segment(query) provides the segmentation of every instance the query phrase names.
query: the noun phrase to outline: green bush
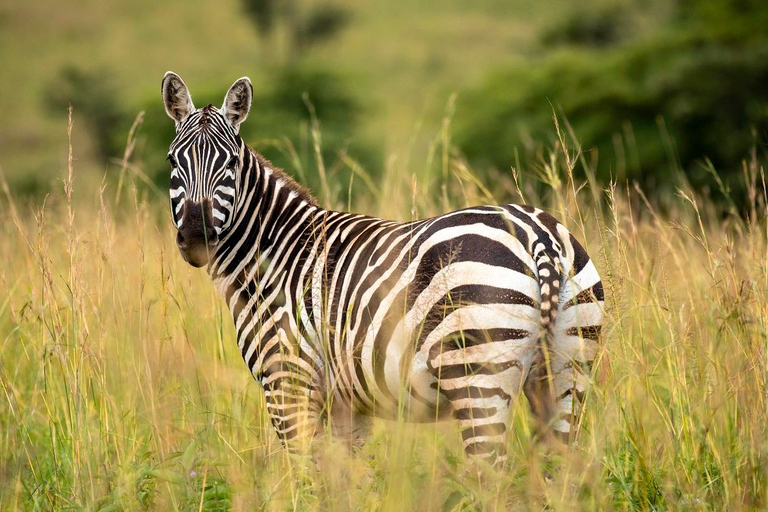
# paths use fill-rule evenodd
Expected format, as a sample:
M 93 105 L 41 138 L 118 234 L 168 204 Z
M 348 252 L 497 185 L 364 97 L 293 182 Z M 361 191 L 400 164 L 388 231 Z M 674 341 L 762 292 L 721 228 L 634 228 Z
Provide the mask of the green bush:
M 105 161 L 122 155 L 125 142 L 125 137 L 131 122 L 120 103 L 116 85 L 109 79 L 112 75 L 106 69 L 87 70 L 74 66 L 65 66 L 48 85 L 44 98 L 45 105 L 52 113 L 66 117 L 68 105 L 72 105 L 75 114 L 84 116 L 87 127 L 95 143 L 99 158 Z
M 329 3 L 324 3 L 308 5 L 304 2 L 293 0 L 242 0 L 243 11 L 254 26 L 257 34 L 263 41 L 267 41 L 274 31 L 277 25 L 281 25 L 285 28 L 288 35 L 288 57 L 293 58 L 301 57 L 313 46 L 320 44 L 333 38 L 345 27 L 350 18 L 350 11 L 340 6 Z M 273 53 L 269 57 L 274 59 Z
M 627 38 L 632 29 L 627 11 L 617 4 L 599 5 L 597 9 L 585 9 L 580 5 L 572 14 L 544 29 L 540 41 L 546 46 L 565 45 L 603 47 L 616 44 Z
M 674 21 L 670 30 L 662 30 L 651 38 L 640 39 L 603 51 L 576 50 L 552 52 L 542 58 L 493 73 L 484 83 L 461 97 L 457 107 L 455 140 L 464 153 L 481 168 L 484 163 L 506 170 L 521 157 L 535 164 L 542 149 L 556 141 L 553 111 L 570 123 L 588 159 L 595 159 L 599 179 L 638 180 L 648 191 L 663 191 L 678 183 L 676 174 L 682 169 L 693 186 L 700 190 L 717 187 L 703 162 L 710 159 L 738 201 L 744 198 L 741 162 L 757 144 L 759 148 L 768 134 L 768 25 L 765 14 L 742 7 L 750 1 L 712 2 L 683 0 L 690 7 Z

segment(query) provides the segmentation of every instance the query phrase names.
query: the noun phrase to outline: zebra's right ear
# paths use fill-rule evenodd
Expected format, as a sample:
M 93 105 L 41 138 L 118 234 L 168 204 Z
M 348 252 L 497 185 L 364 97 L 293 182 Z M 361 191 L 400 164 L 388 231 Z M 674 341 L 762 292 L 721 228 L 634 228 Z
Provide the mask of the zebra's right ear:
M 174 73 L 169 71 L 164 76 L 161 87 L 164 105 L 166 111 L 169 116 L 176 121 L 177 125 L 185 120 L 195 109 L 188 89 L 181 77 Z

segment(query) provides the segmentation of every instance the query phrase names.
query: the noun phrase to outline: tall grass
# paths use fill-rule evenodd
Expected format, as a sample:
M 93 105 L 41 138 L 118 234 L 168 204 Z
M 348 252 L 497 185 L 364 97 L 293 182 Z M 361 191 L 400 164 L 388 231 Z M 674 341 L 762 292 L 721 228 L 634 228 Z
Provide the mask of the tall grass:
M 128 172 L 117 202 L 110 186 L 81 188 L 71 158 L 63 178 L 63 193 L 34 208 L 20 207 L 4 184 L 0 232 L 0 360 L 0 508 L 6 510 L 92 509 L 97 510 L 394 510 L 623 509 L 758 510 L 768 507 L 768 373 L 768 242 L 764 171 L 752 160 L 745 163 L 745 177 L 753 186 L 753 209 L 744 216 L 722 210 L 682 185 L 676 200 L 659 205 L 631 186 L 578 183 L 573 173 L 592 174 L 573 137 L 565 135 L 537 169 L 518 169 L 486 183 L 451 150 L 448 119 L 427 158 L 393 154 L 379 188 L 351 200 L 352 209 L 405 220 L 473 204 L 516 199 L 540 206 L 555 214 L 584 242 L 603 276 L 607 294 L 604 347 L 598 358 L 578 445 L 570 449 L 551 449 L 534 443 L 524 398 L 515 406 L 508 469 L 497 475 L 465 459 L 456 426 L 377 422 L 372 437 L 359 454 L 349 455 L 329 440 L 317 440 L 317 464 L 308 466 L 285 455 L 267 419 L 261 391 L 241 362 L 229 316 L 203 271 L 191 269 L 179 257 L 164 202 L 130 185 Z M 347 157 L 348 175 L 332 174 L 324 184 L 322 201 L 342 209 L 334 194 L 363 172 Z

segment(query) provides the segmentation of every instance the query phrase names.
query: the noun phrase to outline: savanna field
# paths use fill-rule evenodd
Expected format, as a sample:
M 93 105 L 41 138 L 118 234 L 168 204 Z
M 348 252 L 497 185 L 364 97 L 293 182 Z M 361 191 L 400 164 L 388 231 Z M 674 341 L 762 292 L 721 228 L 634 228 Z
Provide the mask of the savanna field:
M 219 3 L 86 2 L 77 10 L 52 2 L 9 2 L 0 11 L 0 225 L 0 510 L 325 510 L 448 511 L 471 510 L 767 510 L 768 500 L 768 186 L 766 175 L 768 44 L 764 10 L 744 13 L 732 0 L 654 1 L 644 8 L 622 0 L 591 0 L 575 11 L 566 1 L 468 2 L 459 7 L 438 2 L 396 2 L 305 1 L 306 19 L 275 9 L 272 25 L 265 25 L 262 1 L 229 0 Z M 371 439 L 355 454 L 324 436 L 315 442 L 313 462 L 285 453 L 268 419 L 262 390 L 242 362 L 229 312 L 203 270 L 191 268 L 180 256 L 168 207 L 168 164 L 164 162 L 174 125 L 161 110 L 160 78 L 172 68 L 202 90 L 200 103 L 220 101 L 220 90 L 240 75 L 250 75 L 257 92 L 243 139 L 310 188 L 322 206 L 399 220 L 421 219 L 476 204 L 526 203 L 555 215 L 585 246 L 603 279 L 606 295 L 603 335 L 575 447 L 539 444 L 525 397 L 518 398 L 508 439 L 509 462 L 500 472 L 466 458 L 455 422 L 426 425 L 376 420 Z
M 745 178 L 755 185 L 755 209 L 745 218 L 715 209 L 706 199 L 682 188 L 663 218 L 639 189 L 606 188 L 572 181 L 572 170 L 584 162 L 564 137 L 538 173 L 511 174 L 488 189 L 461 160 L 437 148 L 447 178 L 424 184 L 394 166 L 375 202 L 369 198 L 351 207 L 399 220 L 496 200 L 495 193 L 510 194 L 555 213 L 585 242 L 603 277 L 607 293 L 604 345 L 597 362 L 577 447 L 554 451 L 534 442 L 524 397 L 515 409 L 508 469 L 496 474 L 465 458 L 455 424 L 432 426 L 377 421 L 373 438 L 355 456 L 327 441 L 317 441 L 317 466 L 292 459 L 282 450 L 265 413 L 261 391 L 241 362 L 229 316 L 203 271 L 191 269 L 178 255 L 167 211 L 154 207 L 127 177 L 120 191 L 104 186 L 80 190 L 75 165 L 62 178 L 62 188 L 37 209 L 17 205 L 4 186 L 3 207 L 8 214 L 2 226 L 2 336 L 0 376 L 3 390 L 0 503 L 4 509 L 187 510 L 394 510 L 622 509 L 759 510 L 767 505 L 766 349 L 768 282 L 764 172 L 745 163 Z

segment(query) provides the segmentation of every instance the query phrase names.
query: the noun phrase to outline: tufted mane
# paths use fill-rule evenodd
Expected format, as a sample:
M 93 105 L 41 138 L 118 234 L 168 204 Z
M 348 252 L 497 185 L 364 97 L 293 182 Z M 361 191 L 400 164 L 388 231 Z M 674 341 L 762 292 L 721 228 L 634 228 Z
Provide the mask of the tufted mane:
M 214 105 L 210 104 L 201 109 L 201 115 L 199 121 L 199 126 L 205 128 L 210 125 L 211 121 L 210 117 L 211 117 L 212 112 L 219 111 Z

